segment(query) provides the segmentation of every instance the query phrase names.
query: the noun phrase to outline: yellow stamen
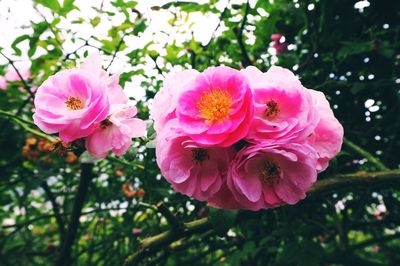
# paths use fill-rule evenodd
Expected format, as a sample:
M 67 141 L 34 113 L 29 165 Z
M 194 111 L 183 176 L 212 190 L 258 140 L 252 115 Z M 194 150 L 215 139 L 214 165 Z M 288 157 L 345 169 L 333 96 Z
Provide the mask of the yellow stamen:
M 67 105 L 68 109 L 73 110 L 79 110 L 84 108 L 84 104 L 80 98 L 76 97 L 69 97 L 65 103 Z
M 230 94 L 226 91 L 219 89 L 214 89 L 204 92 L 203 94 L 197 103 L 197 107 L 199 111 L 200 117 L 205 119 L 209 123 L 222 122 L 229 117 L 232 103 L 232 99 Z

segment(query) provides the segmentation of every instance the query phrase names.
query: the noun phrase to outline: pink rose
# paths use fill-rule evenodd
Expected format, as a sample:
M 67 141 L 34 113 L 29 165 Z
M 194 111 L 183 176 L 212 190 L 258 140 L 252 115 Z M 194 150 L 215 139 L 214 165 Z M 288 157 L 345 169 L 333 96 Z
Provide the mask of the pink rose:
M 112 150 L 117 156 L 122 156 L 128 150 L 132 143 L 132 138 L 137 137 L 141 137 L 146 135 L 146 126 L 145 122 L 137 118 L 133 118 L 137 112 L 136 108 L 126 105 L 112 105 L 111 108 L 110 115 L 96 127 L 93 133 L 86 138 L 86 147 L 89 152 L 96 157 L 103 158 L 107 156 L 108 152 Z
M 252 93 L 246 78 L 237 70 L 224 66 L 210 68 L 198 75 L 194 82 L 189 84 L 184 92 L 180 95 L 176 112 L 177 119 L 182 130 L 196 142 L 204 146 L 215 146 L 228 147 L 241 139 L 247 134 L 253 114 Z
M 165 124 L 170 120 L 176 117 L 175 111 L 177 106 L 178 100 L 182 92 L 189 88 L 187 85 L 194 81 L 199 74 L 199 72 L 195 70 L 185 70 L 180 72 L 171 73 L 165 78 L 163 86 L 157 94 L 155 95 L 153 104 L 151 110 L 151 115 L 154 120 L 154 127 L 156 132 L 160 132 Z
M 92 133 L 96 125 L 106 118 L 108 114 L 110 106 L 106 92 L 106 85 L 100 80 L 93 79 L 86 71 L 79 69 L 63 70 L 50 77 L 38 88 L 34 102 L 36 110 L 33 118 L 36 125 L 43 131 L 49 134 L 58 133 L 62 141 L 69 142 L 87 136 Z
M 7 83 L 5 78 L 1 76 L 0 77 L 0 89 L 2 90 L 6 90 L 7 88 Z
M 215 147 L 209 148 L 200 147 L 193 142 L 189 137 L 182 135 L 175 118 L 166 124 L 162 133 L 157 136 L 157 143 L 156 152 L 157 162 L 163 175 L 169 183 L 173 186 L 175 190 L 198 200 L 206 200 L 218 191 L 224 181 L 229 162 L 231 158 L 231 150 L 226 148 L 219 148 Z
M 283 35 L 279 33 L 276 33 L 271 35 L 271 40 L 275 42 L 279 42 L 280 40 L 283 36 Z
M 312 133 L 318 122 L 319 117 L 315 111 L 312 97 L 310 91 L 303 87 L 297 77 L 289 70 L 279 67 L 272 67 L 265 73 L 251 66 L 241 71 L 248 79 L 253 92 L 254 104 L 254 115 L 249 132 L 245 139 L 254 142 L 269 142 L 273 143 L 277 140 L 294 141 L 301 141 L 305 139 Z
M 98 80 L 105 83 L 107 87 L 107 93 L 109 100 L 110 104 L 127 104 L 129 99 L 125 94 L 122 88 L 119 84 L 119 73 L 110 76 L 106 71 L 102 69 L 102 61 L 101 57 L 99 53 L 93 53 L 88 56 L 80 67 L 82 69 L 86 71 L 93 79 Z
M 227 180 L 228 187 L 237 201 L 241 204 L 242 209 L 257 210 L 265 208 L 271 208 L 286 204 L 295 204 L 300 200 L 305 198 L 307 192 L 315 181 L 317 177 L 316 164 L 316 155 L 314 150 L 309 146 L 305 144 L 294 144 L 261 145 L 263 144 L 252 145 L 239 151 L 229 169 Z
M 309 90 L 311 93 L 315 102 L 315 107 L 320 117 L 320 119 L 315 129 L 308 139 L 308 143 L 316 150 L 318 157 L 317 170 L 321 172 L 327 168 L 330 160 L 336 156 L 340 152 L 343 141 L 344 130 L 340 122 L 336 119 L 332 110 L 330 107 L 329 103 L 322 92 L 317 91 L 313 90 Z

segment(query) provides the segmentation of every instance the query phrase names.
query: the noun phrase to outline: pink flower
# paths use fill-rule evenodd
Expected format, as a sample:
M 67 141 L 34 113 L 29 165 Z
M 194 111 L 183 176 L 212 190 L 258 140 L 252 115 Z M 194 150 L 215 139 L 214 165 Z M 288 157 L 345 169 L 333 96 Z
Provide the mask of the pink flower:
M 93 132 L 97 124 L 106 118 L 109 112 L 110 105 L 106 93 L 107 87 L 102 80 L 95 79 L 86 71 L 79 69 L 63 70 L 48 78 L 38 89 L 35 98 L 35 105 L 36 111 L 33 117 L 35 124 L 43 131 L 49 134 L 58 133 L 62 141 L 69 142 L 87 136 Z
M 279 67 L 272 67 L 265 73 L 251 66 L 241 71 L 248 79 L 254 95 L 254 115 L 249 132 L 246 138 L 250 141 L 269 142 L 273 143 L 277 140 L 294 141 L 300 141 L 305 139 L 312 133 L 318 122 L 319 117 L 314 108 L 313 101 L 310 91 L 303 87 L 297 77 L 289 70 Z
M 170 120 L 177 117 L 175 113 L 179 97 L 180 97 L 181 93 L 189 88 L 188 85 L 195 80 L 199 73 L 198 71 L 194 70 L 186 70 L 179 72 L 171 73 L 165 78 L 163 86 L 157 94 L 155 95 L 153 104 L 151 110 L 151 115 L 154 120 L 154 127 L 156 132 L 160 132 L 165 124 Z
M 206 200 L 218 191 L 224 181 L 229 162 L 231 158 L 231 150 L 227 148 L 222 148 L 216 147 L 208 148 L 200 147 L 193 142 L 189 137 L 182 135 L 176 120 L 176 118 L 167 123 L 163 131 L 157 138 L 157 145 L 156 152 L 157 162 L 165 179 L 172 185 L 175 190 L 198 200 Z
M 320 117 L 320 119 L 315 129 L 308 139 L 308 142 L 317 152 L 318 157 L 317 170 L 321 172 L 327 168 L 330 160 L 334 157 L 340 152 L 343 141 L 344 130 L 342 126 L 339 121 L 335 118 L 334 114 L 330 106 L 323 93 L 318 91 L 313 90 L 309 90 L 311 93 L 315 102 L 315 107 Z
M 102 69 L 102 61 L 101 57 L 99 53 L 93 53 L 88 56 L 80 67 L 83 70 L 87 71 L 91 78 L 99 80 L 99 82 L 104 82 L 107 87 L 107 93 L 109 100 L 110 104 L 128 104 L 128 98 L 125 94 L 122 88 L 119 84 L 119 74 L 115 74 L 110 76 L 106 71 Z
M 279 42 L 280 40 L 283 36 L 283 35 L 279 33 L 276 33 L 271 35 L 271 40 L 275 42 Z
M 146 126 L 145 122 L 137 118 L 133 118 L 137 112 L 136 108 L 126 105 L 112 105 L 110 115 L 96 127 L 93 133 L 86 138 L 86 147 L 89 152 L 96 157 L 103 158 L 107 156 L 108 152 L 112 150 L 117 156 L 122 156 L 128 150 L 132 143 L 132 138 L 137 137 L 141 137 L 146 135 Z
M 239 151 L 231 165 L 228 174 L 227 182 L 228 186 L 236 200 L 241 204 L 242 209 L 257 210 L 265 208 L 271 208 L 286 204 L 295 204 L 300 200 L 305 198 L 307 192 L 315 181 L 317 177 L 316 164 L 316 155 L 314 150 L 309 146 L 305 144 L 294 144 L 264 145 L 260 144 L 247 147 Z
M 7 83 L 5 78 L 1 76 L 0 77 L 0 89 L 2 90 L 6 90 L 7 88 Z
M 15 81 L 20 81 L 21 79 L 17 72 L 13 67 L 9 67 L 5 75 L 5 79 L 12 82 Z M 18 69 L 18 71 L 21 76 L 25 81 L 29 79 L 30 77 L 30 72 L 29 68 L 20 68 L 22 69 Z
M 180 95 L 176 112 L 177 119 L 182 130 L 196 142 L 204 146 L 212 146 L 217 145 L 223 147 L 228 147 L 241 139 L 247 134 L 253 114 L 252 94 L 246 78 L 238 71 L 229 67 L 223 66 L 208 69 L 204 72 L 198 75 L 194 82 L 189 84 L 184 92 Z

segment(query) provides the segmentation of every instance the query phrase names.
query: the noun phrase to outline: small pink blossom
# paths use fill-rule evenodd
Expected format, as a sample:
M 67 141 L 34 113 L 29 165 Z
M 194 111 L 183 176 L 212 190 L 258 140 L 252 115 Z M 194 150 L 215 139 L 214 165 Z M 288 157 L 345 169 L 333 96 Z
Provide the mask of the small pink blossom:
M 284 53 L 288 51 L 288 47 L 287 43 L 285 43 L 283 39 L 282 40 L 283 35 L 279 33 L 275 34 L 272 34 L 271 37 L 272 42 L 272 46 L 275 50 L 277 56 L 278 55 Z
M 107 87 L 103 79 L 99 79 L 93 78 L 93 74 L 83 69 L 73 69 L 69 70 L 64 70 L 48 78 L 38 89 L 34 100 L 36 111 L 33 117 L 35 124 L 43 131 L 49 134 L 58 133 L 62 141 L 66 142 L 70 142 L 80 138 L 85 137 L 92 133 L 98 124 L 107 117 L 110 107 L 109 99 L 106 93 Z
M 327 168 L 330 160 L 338 154 L 341 149 L 343 141 L 344 130 L 342 126 L 339 121 L 335 118 L 334 114 L 330 106 L 323 93 L 318 91 L 312 90 L 308 90 L 311 92 L 315 105 L 316 112 L 318 112 L 320 118 L 318 123 L 315 129 L 309 137 L 307 142 L 316 150 L 318 157 L 317 170 L 321 172 Z
M 1 76 L 0 77 L 0 89 L 2 90 L 6 90 L 7 88 L 7 83 L 5 78 Z
M 303 87 L 297 77 L 289 70 L 279 67 L 272 67 L 265 73 L 251 66 L 241 71 L 248 79 L 254 95 L 254 115 L 249 132 L 246 138 L 251 141 L 265 142 L 269 142 L 273 143 L 278 140 L 289 141 L 302 141 L 312 133 L 315 128 L 319 118 L 318 114 L 315 112 L 313 99 L 310 91 Z
M 9 67 L 5 75 L 5 79 L 8 81 L 12 82 L 16 81 L 20 81 L 22 76 L 22 79 L 26 81 L 27 80 L 30 78 L 30 69 L 28 68 L 24 68 L 18 69 L 18 71 L 21 76 L 21 77 L 19 76 L 17 72 L 13 67 Z
M 180 97 L 181 93 L 190 88 L 188 85 L 194 81 L 199 74 L 199 72 L 191 69 L 178 72 L 170 73 L 165 79 L 162 87 L 159 92 L 155 95 L 153 104 L 151 110 L 151 115 L 154 120 L 154 127 L 156 132 L 160 132 L 166 123 L 170 120 L 177 117 L 175 113 L 179 97 Z
M 204 146 L 212 146 L 217 145 L 223 147 L 228 147 L 241 139 L 247 134 L 253 114 L 252 93 L 246 78 L 237 70 L 224 66 L 210 68 L 198 75 L 194 82 L 189 84 L 184 92 L 180 95 L 176 110 L 176 114 L 179 124 L 183 131 L 197 143 Z
M 157 145 L 156 152 L 157 162 L 163 175 L 169 183 L 173 186 L 175 190 L 193 198 L 203 201 L 209 198 L 219 190 L 225 178 L 229 162 L 231 158 L 231 149 L 215 147 L 209 148 L 200 147 L 193 142 L 189 137 L 182 135 L 176 120 L 176 118 L 167 123 L 162 133 L 157 136 Z
M 287 144 L 265 145 L 260 144 L 247 147 L 238 152 L 229 169 L 227 180 L 228 187 L 237 201 L 241 204 L 241 209 L 257 210 L 265 208 L 271 208 L 287 204 L 295 204 L 300 200 L 305 198 L 307 192 L 315 181 L 317 177 L 316 164 L 316 155 L 314 150 L 309 146 L 305 144 L 294 144 Z
M 89 152 L 96 157 L 101 158 L 106 157 L 109 151 L 113 151 L 117 156 L 121 156 L 126 153 L 126 152 L 132 144 L 132 138 L 146 136 L 146 125 L 144 121 L 134 117 L 138 110 L 134 107 L 126 105 L 112 105 L 110 115 L 96 127 L 93 133 L 86 138 L 86 147 Z
M 271 35 L 271 40 L 275 42 L 279 42 L 280 40 L 283 36 L 283 35 L 279 33 L 276 33 Z

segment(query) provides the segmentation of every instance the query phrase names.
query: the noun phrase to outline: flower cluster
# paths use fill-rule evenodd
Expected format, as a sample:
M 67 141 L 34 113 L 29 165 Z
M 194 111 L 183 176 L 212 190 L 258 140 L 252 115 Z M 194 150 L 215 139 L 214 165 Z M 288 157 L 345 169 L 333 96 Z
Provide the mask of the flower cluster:
M 64 70 L 50 77 L 38 88 L 35 99 L 35 113 L 33 117 L 35 124 L 43 131 L 49 134 L 58 133 L 61 140 L 65 142 L 71 142 L 86 137 L 86 149 L 94 156 L 101 158 L 106 156 L 110 150 L 118 156 L 123 155 L 132 144 L 132 138 L 144 136 L 146 132 L 146 126 L 145 122 L 134 117 L 137 112 L 136 107 L 129 105 L 127 97 L 119 84 L 119 74 L 110 75 L 102 69 L 100 55 L 92 53 L 79 68 Z
M 294 204 L 305 197 L 307 192 L 316 180 L 318 172 L 325 170 L 330 160 L 340 151 L 343 137 L 343 128 L 334 115 L 323 93 L 305 88 L 292 72 L 280 67 L 272 67 L 266 74 L 253 67 L 248 67 L 240 71 L 223 66 L 208 69 L 201 73 L 195 70 L 189 70 L 170 74 L 166 79 L 163 87 L 155 96 L 151 114 L 153 118 L 157 137 L 156 155 L 158 164 L 165 179 L 172 185 L 175 190 L 196 199 L 208 202 L 211 206 L 230 209 L 241 209 L 256 210 L 275 207 L 287 204 Z

